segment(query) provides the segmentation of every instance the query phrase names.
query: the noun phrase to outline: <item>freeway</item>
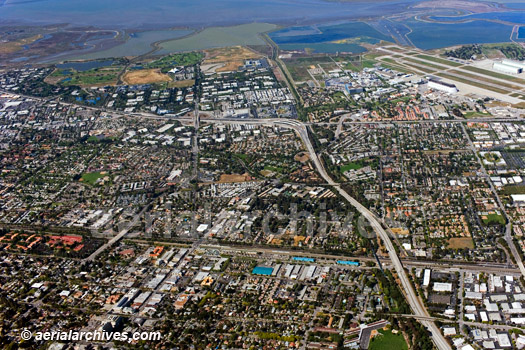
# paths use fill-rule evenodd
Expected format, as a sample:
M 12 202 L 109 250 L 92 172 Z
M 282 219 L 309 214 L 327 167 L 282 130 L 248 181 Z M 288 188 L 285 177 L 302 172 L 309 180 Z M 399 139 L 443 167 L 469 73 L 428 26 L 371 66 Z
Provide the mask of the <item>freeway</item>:
M 392 264 L 395 269 L 408 302 L 416 316 L 429 317 L 428 312 L 414 290 L 387 232 L 382 226 L 376 216 L 359 202 L 352 197 L 337 183 L 330 177 L 319 158 L 309 138 L 306 126 L 296 120 L 291 121 L 277 121 L 273 123 L 276 125 L 292 128 L 298 133 L 309 153 L 310 157 L 322 178 L 329 184 L 344 198 L 362 214 L 368 221 L 374 230 L 382 240 L 390 258 Z M 419 320 L 431 333 L 433 342 L 439 350 L 449 350 L 451 347 L 434 322 L 430 320 Z
M 306 122 L 308 123 L 300 122 L 301 125 L 306 126 L 316 125 L 319 126 L 339 126 L 340 124 L 347 125 L 381 125 L 404 124 L 420 124 L 463 123 L 470 122 L 474 123 L 493 122 L 498 122 L 502 123 L 507 122 L 516 122 L 523 121 L 523 118 L 517 117 L 489 117 L 485 118 L 459 119 L 430 119 L 411 121 L 395 120 L 373 121 L 347 121 L 339 122 Z M 265 119 L 255 118 L 201 118 L 201 123 L 215 123 L 238 124 L 258 124 L 271 125 L 285 121 L 281 118 L 269 118 Z M 189 122 L 193 121 L 193 118 L 181 117 L 174 119 L 184 122 Z M 342 115 L 341 119 L 347 119 L 349 115 Z M 166 117 L 156 116 L 160 119 L 167 119 Z M 296 121 L 293 119 L 289 119 L 289 121 Z
M 139 214 L 134 215 L 132 220 L 114 237 L 107 242 L 98 249 L 83 261 L 93 261 L 100 254 L 105 250 L 110 247 L 121 239 L 136 225 L 137 225 L 142 218 L 148 207 L 148 205 L 145 205 Z

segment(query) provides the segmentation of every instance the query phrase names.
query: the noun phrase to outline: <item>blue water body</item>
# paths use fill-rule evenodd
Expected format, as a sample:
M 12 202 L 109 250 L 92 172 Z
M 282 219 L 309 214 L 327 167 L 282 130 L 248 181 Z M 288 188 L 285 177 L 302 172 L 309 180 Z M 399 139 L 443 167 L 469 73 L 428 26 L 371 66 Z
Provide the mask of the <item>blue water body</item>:
M 465 23 L 449 24 L 445 24 L 422 22 L 415 20 L 412 20 L 403 22 L 414 31 L 407 37 L 418 47 L 424 49 L 432 49 L 464 44 L 508 42 L 513 26 L 479 20 Z
M 368 37 L 371 43 L 377 42 L 380 40 L 391 40 L 391 38 L 381 33 L 365 23 L 361 22 L 348 22 L 348 23 L 318 27 L 317 34 L 300 34 L 300 30 L 292 27 L 287 29 L 274 32 L 269 35 L 277 44 L 318 43 L 323 43 L 357 37 Z M 295 32 L 291 35 L 285 35 L 286 31 L 295 30 Z
M 109 49 L 98 52 L 85 54 L 80 56 L 83 59 L 98 59 L 111 57 L 130 56 L 138 56 L 146 53 L 152 50 L 151 44 L 158 41 L 181 38 L 194 32 L 191 30 L 157 30 L 155 31 L 148 31 L 135 33 L 131 33 L 129 39 L 124 43 L 116 46 Z
M 343 24 L 316 26 L 300 26 L 287 28 L 274 32 L 270 33 L 270 37 L 284 50 L 300 50 L 308 48 L 320 53 L 328 53 L 345 52 L 360 53 L 367 50 L 357 43 L 335 43 L 334 41 L 359 37 L 364 42 L 374 44 L 382 40 L 392 41 L 392 38 L 381 33 L 366 23 L 360 22 L 348 22 Z
M 503 12 L 483 13 L 452 17 L 446 16 L 432 16 L 429 18 L 436 21 L 445 22 L 456 22 L 464 20 L 484 19 L 499 20 L 512 23 L 519 24 L 525 24 L 525 12 L 521 11 L 514 11 L 510 12 Z
M 273 272 L 273 268 L 269 267 L 258 266 L 253 269 L 252 274 L 263 275 L 270 276 Z
M 271 33 L 271 38 L 288 37 L 301 36 L 322 34 L 322 32 L 315 26 L 295 26 L 291 27 L 285 28 L 275 32 Z
M 518 31 L 518 38 L 521 39 L 525 39 L 525 27 L 520 27 Z
M 516 9 L 525 9 L 525 3 L 506 3 L 505 5 L 507 8 Z
M 362 1 L 358 2 L 342 2 L 318 0 L 179 0 L 110 0 L 39 0 L 11 0 L 0 7 L 0 21 L 40 24 L 51 23 L 68 23 L 117 29 L 124 28 L 139 28 L 158 29 L 172 27 L 229 25 L 254 22 L 281 23 L 315 23 L 320 20 L 353 19 L 368 17 L 378 17 L 398 13 L 419 0 L 396 0 L 377 2 Z
M 114 61 L 112 60 L 106 60 L 102 61 L 98 61 L 78 62 L 72 62 L 60 64 L 57 64 L 56 67 L 60 69 L 73 69 L 80 72 L 87 71 L 91 69 L 99 68 L 112 65 Z

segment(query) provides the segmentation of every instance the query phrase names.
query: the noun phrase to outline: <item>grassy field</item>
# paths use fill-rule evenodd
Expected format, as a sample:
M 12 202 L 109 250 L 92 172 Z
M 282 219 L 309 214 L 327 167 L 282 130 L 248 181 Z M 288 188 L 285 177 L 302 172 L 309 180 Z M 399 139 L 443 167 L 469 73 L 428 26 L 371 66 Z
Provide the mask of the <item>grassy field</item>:
M 136 70 L 130 71 L 125 74 L 122 79 L 125 83 L 130 85 L 143 84 L 157 83 L 164 82 L 168 82 L 172 80 L 171 77 L 165 74 L 161 73 L 159 69 L 144 69 L 140 70 Z
M 489 117 L 493 116 L 489 113 L 485 113 L 473 111 L 465 113 L 464 117 L 468 119 L 473 118 L 478 118 Z
M 491 79 L 491 78 L 467 73 L 457 70 L 452 70 L 451 73 L 457 74 L 467 78 L 474 79 L 480 81 L 482 81 L 503 87 L 505 87 L 511 89 L 518 89 L 518 90 L 523 88 L 522 86 L 511 84 Z
M 73 85 L 84 86 L 82 87 L 94 86 L 115 85 L 119 74 L 124 67 L 116 65 L 101 68 L 97 68 L 81 72 L 73 70 L 69 70 L 70 74 L 62 74 L 66 70 L 58 69 L 45 79 L 51 82 L 57 82 L 63 85 L 69 86 Z
M 365 68 L 373 68 L 377 62 L 376 60 L 369 60 L 367 59 L 362 61 L 362 67 Z
M 439 58 L 431 56 L 419 54 L 415 56 L 416 57 L 444 65 L 455 67 L 463 66 L 462 65 L 462 64 L 455 62 Z
M 474 247 L 474 243 L 471 237 L 460 237 L 458 238 L 450 238 L 448 241 L 448 248 L 453 249 L 473 249 Z
M 413 63 L 427 66 L 437 70 L 442 70 L 443 68 L 443 67 L 435 65 L 426 61 L 417 60 L 417 59 L 408 58 L 404 58 L 405 61 L 408 61 Z
M 408 346 L 404 338 L 401 333 L 393 334 L 391 330 L 386 331 L 382 330 L 379 330 L 379 334 L 371 340 L 369 348 L 371 350 L 408 350 Z
M 417 70 L 422 71 L 426 73 L 433 73 L 437 72 L 433 69 L 421 67 L 417 65 L 408 63 L 403 63 L 403 64 L 412 68 L 419 69 Z
M 350 170 L 357 170 L 362 168 L 365 166 L 361 163 L 355 162 L 351 162 L 353 163 L 350 163 L 340 167 L 340 172 L 343 173 Z
M 496 78 L 519 83 L 525 84 L 525 80 L 505 74 L 501 73 L 499 73 L 484 69 L 476 67 L 470 66 L 465 66 L 464 69 L 467 70 L 485 75 Z
M 93 186 L 98 179 L 103 177 L 107 175 L 102 174 L 99 172 L 93 172 L 91 173 L 87 173 L 83 174 L 81 178 L 82 182 L 87 183 Z
M 519 185 L 515 186 L 505 186 L 502 192 L 506 195 L 519 194 L 525 194 L 525 186 L 522 186 Z
M 482 220 L 484 224 L 489 225 L 499 224 L 500 225 L 505 225 L 505 220 L 503 216 L 498 214 L 488 214 L 490 215 L 482 216 Z
M 173 54 L 151 62 L 145 65 L 145 68 L 159 68 L 164 73 L 176 66 L 191 66 L 196 64 L 200 62 L 203 58 L 204 54 L 200 52 L 191 52 L 187 53 Z
M 264 170 L 267 170 L 276 172 L 280 173 L 284 170 L 280 167 L 278 167 L 267 165 L 264 168 Z
M 389 47 L 388 46 L 388 50 L 390 50 L 396 52 L 403 52 L 406 50 L 404 49 L 403 49 L 393 46 Z
M 380 59 L 380 63 L 382 67 L 386 68 L 400 72 L 408 74 L 414 74 L 414 71 L 407 69 L 406 67 L 400 66 L 393 60 L 388 58 Z
M 359 63 L 349 62 L 344 67 L 344 69 L 353 71 L 354 72 L 359 72 L 361 70 L 360 67 L 358 67 L 355 65 Z

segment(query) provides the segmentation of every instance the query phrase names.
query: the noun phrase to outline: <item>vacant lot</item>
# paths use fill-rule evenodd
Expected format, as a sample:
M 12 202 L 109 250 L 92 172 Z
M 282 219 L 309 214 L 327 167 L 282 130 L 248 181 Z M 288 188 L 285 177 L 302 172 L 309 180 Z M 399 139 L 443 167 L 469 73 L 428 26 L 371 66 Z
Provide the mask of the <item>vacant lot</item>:
M 206 58 L 203 64 L 207 65 L 211 65 L 219 63 L 223 63 L 223 65 L 216 68 L 215 72 L 221 72 L 236 71 L 240 67 L 244 65 L 244 61 L 248 59 L 254 59 L 261 56 L 248 49 L 244 47 L 240 46 L 236 46 L 232 47 L 221 48 L 205 50 Z
M 247 174 L 240 175 L 236 174 L 222 174 L 220 178 L 219 183 L 228 183 L 241 182 L 245 182 L 251 180 L 251 177 Z
M 192 80 L 183 80 L 171 82 L 169 83 L 169 87 L 174 87 L 179 88 L 190 87 L 195 85 L 195 80 L 191 79 Z
M 474 244 L 472 238 L 468 237 L 463 237 L 459 238 L 452 238 L 448 240 L 448 248 L 455 249 L 472 249 L 474 248 Z
M 305 152 L 302 152 L 295 155 L 294 160 L 297 161 L 304 163 L 305 162 L 309 160 L 309 154 Z
M 157 83 L 162 82 L 168 82 L 172 80 L 168 75 L 161 73 L 159 69 L 145 69 L 141 70 L 130 71 L 125 74 L 122 79 L 125 83 L 130 85 L 141 84 Z
M 220 48 L 205 50 L 206 58 L 206 63 L 212 63 L 232 61 L 250 59 L 257 58 L 261 56 L 248 49 L 244 47 L 240 46 L 235 46 L 233 47 Z

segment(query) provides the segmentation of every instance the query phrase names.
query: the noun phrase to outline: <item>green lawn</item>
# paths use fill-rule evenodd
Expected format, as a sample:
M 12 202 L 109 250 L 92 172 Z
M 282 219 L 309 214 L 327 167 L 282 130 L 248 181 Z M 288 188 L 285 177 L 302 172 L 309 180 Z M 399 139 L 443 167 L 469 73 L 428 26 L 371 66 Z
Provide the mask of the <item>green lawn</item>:
M 243 154 L 239 153 L 234 155 L 236 156 L 236 157 L 244 161 L 245 162 L 247 162 L 249 159 L 249 155 L 247 154 Z
M 393 334 L 391 330 L 386 331 L 382 330 L 378 330 L 380 334 L 373 338 L 370 343 L 369 350 L 408 350 L 408 346 L 404 338 L 401 333 Z
M 480 118 L 493 116 L 489 113 L 487 113 L 472 111 L 465 113 L 465 118 Z
M 96 181 L 100 178 L 104 177 L 106 175 L 103 175 L 99 172 L 95 172 L 91 173 L 86 173 L 82 175 L 82 181 L 89 184 L 94 185 Z
M 284 170 L 283 169 L 282 167 L 269 166 L 271 165 L 266 165 L 264 168 L 264 170 L 267 170 L 280 173 Z
M 374 67 L 377 62 L 376 60 L 370 60 L 366 59 L 362 61 L 362 64 L 363 68 L 374 68 Z
M 163 72 L 166 72 L 175 66 L 191 66 L 196 64 L 200 62 L 204 58 L 204 54 L 200 52 L 190 52 L 188 53 L 173 54 L 164 57 L 158 60 L 151 62 L 146 65 L 146 68 L 161 68 Z
M 515 186 L 505 186 L 502 192 L 506 195 L 517 194 L 525 194 L 525 186 L 522 186 L 519 185 Z
M 494 224 L 505 225 L 505 220 L 503 216 L 502 215 L 494 214 L 489 214 L 486 219 L 483 219 L 484 224 L 489 225 Z
M 360 68 L 355 66 L 352 62 L 350 62 L 345 65 L 344 69 L 353 71 L 354 72 L 359 72 L 360 70 Z
M 350 163 L 340 167 L 340 172 L 343 173 L 350 170 L 357 170 L 362 168 L 365 166 L 361 163 L 355 162 L 351 162 L 353 163 Z

